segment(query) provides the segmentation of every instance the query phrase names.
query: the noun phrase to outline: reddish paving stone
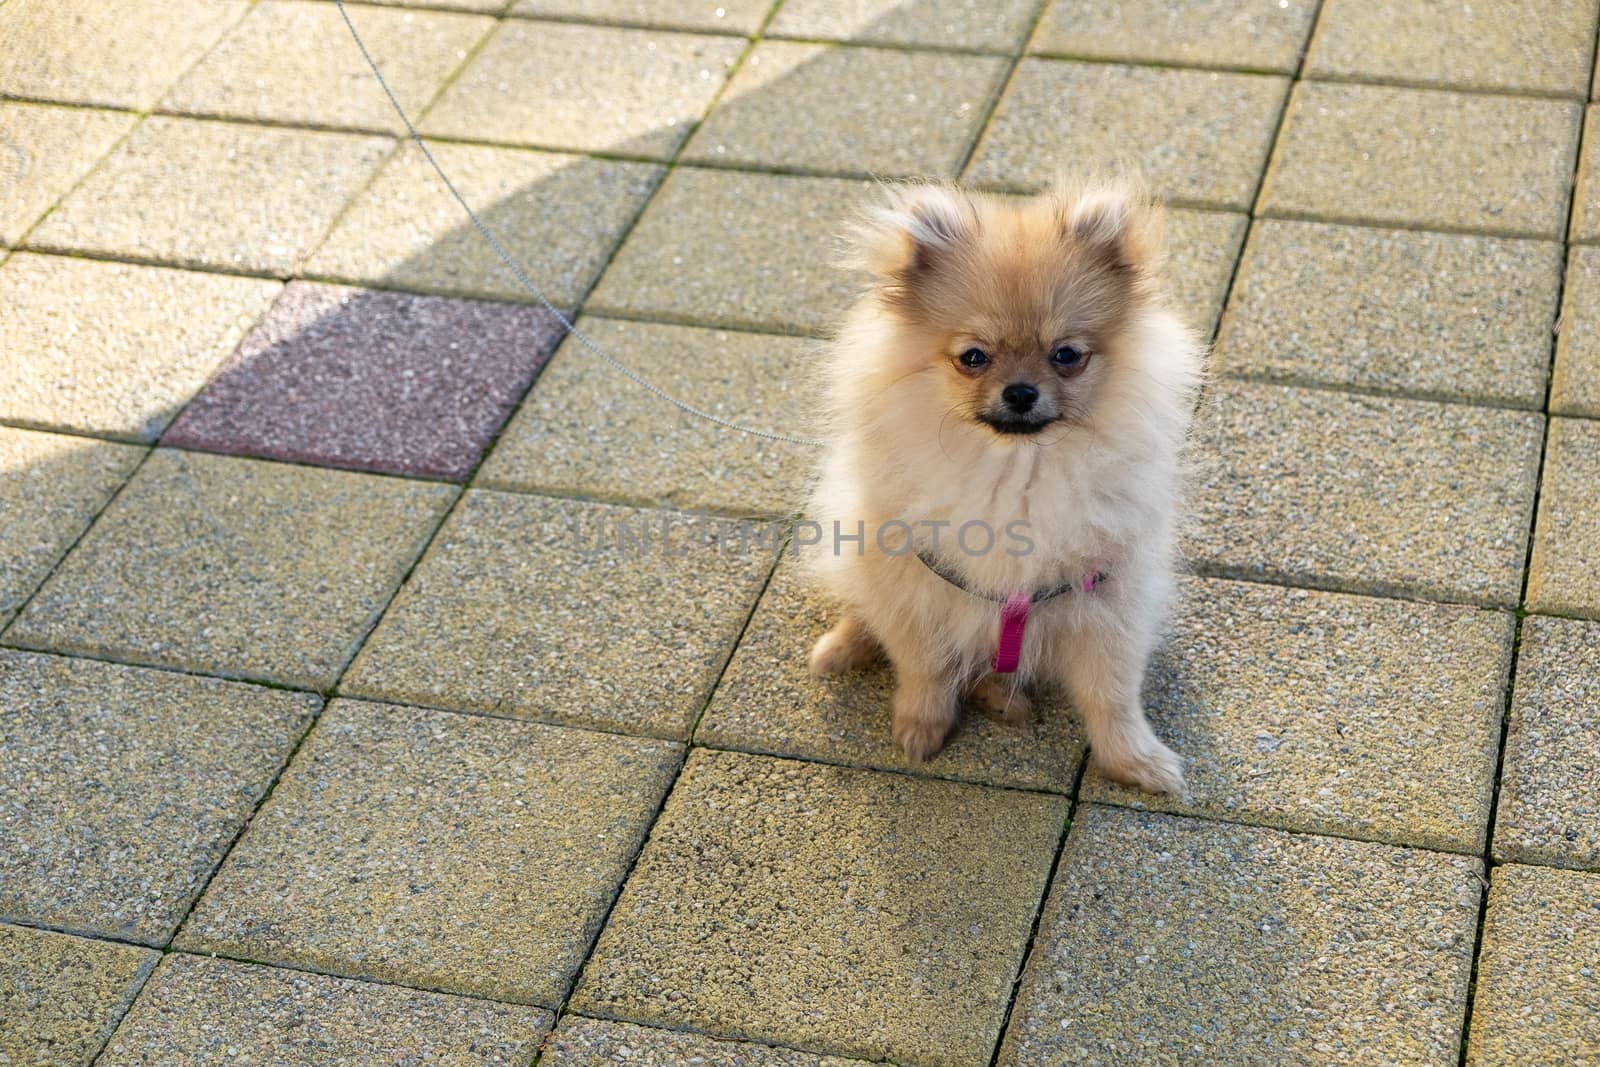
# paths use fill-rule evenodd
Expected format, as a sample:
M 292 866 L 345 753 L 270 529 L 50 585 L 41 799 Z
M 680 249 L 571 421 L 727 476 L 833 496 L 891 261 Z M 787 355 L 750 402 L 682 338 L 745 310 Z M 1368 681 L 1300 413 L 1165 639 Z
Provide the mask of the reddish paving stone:
M 464 479 L 547 359 L 563 331 L 555 316 L 541 308 L 296 282 L 290 285 L 232 360 L 167 433 L 165 441 L 180 447 L 371 471 Z

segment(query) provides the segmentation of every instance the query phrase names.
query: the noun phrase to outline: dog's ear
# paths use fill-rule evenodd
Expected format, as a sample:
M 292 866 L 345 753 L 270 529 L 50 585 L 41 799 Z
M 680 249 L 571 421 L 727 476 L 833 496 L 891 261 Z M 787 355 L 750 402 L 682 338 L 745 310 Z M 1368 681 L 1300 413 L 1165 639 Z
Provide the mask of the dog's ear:
M 1101 255 L 1118 268 L 1141 273 L 1151 272 L 1158 265 L 1163 253 L 1161 208 L 1155 199 L 1139 185 L 1128 182 L 1114 182 L 1075 188 L 1059 186 L 1049 194 L 1056 200 L 1058 221 L 1064 239 Z
M 961 194 L 944 186 L 928 184 L 900 187 L 891 191 L 889 203 L 870 212 L 857 231 L 861 265 L 879 281 L 892 286 L 907 286 L 937 270 L 943 260 L 954 254 L 971 235 L 977 224 L 974 206 Z

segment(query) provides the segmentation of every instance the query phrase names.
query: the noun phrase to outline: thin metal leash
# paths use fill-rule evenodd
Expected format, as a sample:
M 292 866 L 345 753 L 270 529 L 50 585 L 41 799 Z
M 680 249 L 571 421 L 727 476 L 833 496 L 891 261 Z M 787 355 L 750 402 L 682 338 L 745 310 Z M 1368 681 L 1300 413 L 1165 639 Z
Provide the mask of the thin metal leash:
M 584 333 L 554 304 L 505 249 L 460 192 L 435 158 L 387 82 L 346 10 L 343 0 L 335 0 L 338 10 L 368 66 L 415 143 L 449 192 L 465 212 L 478 232 L 521 285 L 531 293 L 561 324 L 567 333 L 617 371 L 648 392 L 684 412 L 728 430 L 772 441 L 815 447 L 824 444 L 821 440 L 754 428 L 721 417 L 671 395 L 608 353 Z

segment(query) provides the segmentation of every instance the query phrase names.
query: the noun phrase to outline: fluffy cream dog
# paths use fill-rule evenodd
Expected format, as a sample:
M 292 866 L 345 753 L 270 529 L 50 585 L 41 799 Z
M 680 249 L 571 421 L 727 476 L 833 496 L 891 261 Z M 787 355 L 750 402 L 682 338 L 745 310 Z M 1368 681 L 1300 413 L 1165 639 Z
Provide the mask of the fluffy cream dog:
M 1035 679 L 1061 684 L 1082 717 L 1095 761 L 1109 777 L 1153 791 L 1182 792 L 1181 762 L 1153 733 L 1141 709 L 1141 684 L 1171 595 L 1183 453 L 1204 368 L 1204 348 L 1170 310 L 1160 276 L 1160 209 L 1134 186 L 1102 183 L 1059 187 L 1025 203 L 985 197 L 942 186 L 904 186 L 862 226 L 859 250 L 875 284 L 850 313 L 823 366 L 831 434 L 811 512 L 826 534 L 807 552 L 812 573 L 848 610 L 810 654 L 814 672 L 839 673 L 887 654 L 896 674 L 893 735 L 911 760 L 922 760 L 942 748 L 968 697 L 989 713 L 1016 722 L 1032 714 L 1026 690 Z

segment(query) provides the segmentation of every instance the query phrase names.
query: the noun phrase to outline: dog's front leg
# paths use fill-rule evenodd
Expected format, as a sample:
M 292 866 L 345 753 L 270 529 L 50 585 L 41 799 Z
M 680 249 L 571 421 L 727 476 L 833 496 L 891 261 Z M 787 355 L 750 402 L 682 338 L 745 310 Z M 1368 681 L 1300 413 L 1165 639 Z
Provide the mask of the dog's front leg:
M 895 673 L 896 689 L 893 700 L 893 737 L 910 761 L 916 764 L 939 752 L 959 718 L 959 678 L 954 670 L 941 664 L 931 653 L 926 635 L 891 631 L 881 633 L 884 647 Z

